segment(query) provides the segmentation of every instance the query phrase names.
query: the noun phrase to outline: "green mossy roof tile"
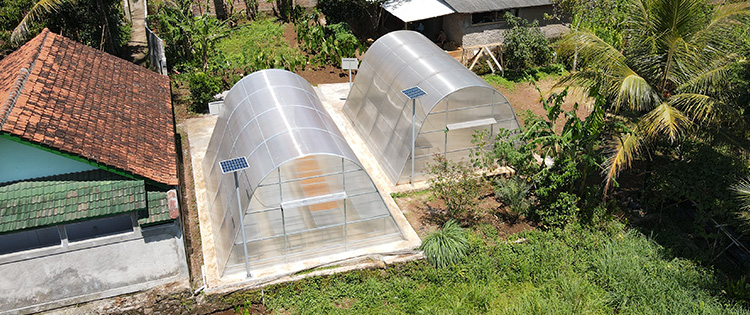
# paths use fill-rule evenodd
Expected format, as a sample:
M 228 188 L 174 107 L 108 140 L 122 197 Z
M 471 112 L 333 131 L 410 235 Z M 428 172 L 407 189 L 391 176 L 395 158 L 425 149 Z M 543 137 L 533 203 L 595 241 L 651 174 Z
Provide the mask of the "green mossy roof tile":
M 58 176 L 13 183 L 0 186 L 0 233 L 65 223 L 77 220 L 110 215 L 132 211 L 147 209 L 145 183 L 141 180 L 134 180 L 116 179 L 105 176 L 98 180 L 91 176 L 90 172 L 74 173 L 66 178 Z M 84 174 L 86 178 L 82 180 L 75 174 Z

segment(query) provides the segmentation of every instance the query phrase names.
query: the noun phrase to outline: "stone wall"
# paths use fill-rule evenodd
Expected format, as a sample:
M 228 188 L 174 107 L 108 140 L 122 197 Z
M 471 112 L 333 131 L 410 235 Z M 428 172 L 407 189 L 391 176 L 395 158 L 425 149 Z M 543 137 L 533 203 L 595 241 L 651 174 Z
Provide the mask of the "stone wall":
M 445 29 L 450 20 L 451 28 L 460 27 L 462 30 L 460 44 L 465 47 L 498 43 L 503 42 L 503 34 L 508 28 L 507 22 L 500 22 L 472 25 L 471 20 L 472 14 L 454 14 L 445 17 L 444 24 Z M 551 15 L 553 11 L 552 5 L 543 6 L 524 8 L 520 8 L 518 13 L 521 18 L 531 21 L 535 20 L 539 21 L 540 26 L 560 25 L 558 20 L 548 20 L 544 19 L 545 13 Z M 445 31 L 449 39 L 451 38 L 447 30 Z M 545 34 L 549 33 L 545 31 Z

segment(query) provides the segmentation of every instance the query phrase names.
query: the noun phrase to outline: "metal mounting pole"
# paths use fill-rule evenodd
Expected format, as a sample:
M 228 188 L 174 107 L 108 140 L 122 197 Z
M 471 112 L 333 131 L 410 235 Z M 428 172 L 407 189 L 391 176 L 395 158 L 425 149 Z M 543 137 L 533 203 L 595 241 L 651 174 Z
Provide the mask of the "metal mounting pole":
M 348 70 L 349 76 L 350 90 L 352 87 L 352 69 L 350 68 Z
M 411 152 L 412 150 L 411 165 L 411 177 L 410 184 L 414 184 L 415 159 L 416 154 L 415 153 L 415 99 L 412 99 L 412 145 Z
M 240 196 L 238 179 L 237 172 L 233 172 L 236 190 L 236 194 L 238 207 L 238 211 L 240 218 L 240 224 L 242 240 L 243 243 L 242 246 L 244 254 L 244 261 L 246 272 L 246 277 L 249 278 L 251 277 L 250 269 L 248 259 L 246 236 L 244 227 L 244 214 L 242 210 Z

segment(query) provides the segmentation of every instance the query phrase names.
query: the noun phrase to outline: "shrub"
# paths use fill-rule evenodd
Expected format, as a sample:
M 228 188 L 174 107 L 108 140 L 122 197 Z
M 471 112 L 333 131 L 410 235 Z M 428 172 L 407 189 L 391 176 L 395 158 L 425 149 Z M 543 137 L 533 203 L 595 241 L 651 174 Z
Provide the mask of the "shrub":
M 188 84 L 191 95 L 190 98 L 191 103 L 189 109 L 194 112 L 205 112 L 208 108 L 208 103 L 214 100 L 214 95 L 220 93 L 223 87 L 223 81 L 218 77 L 208 75 L 203 72 L 188 73 Z
M 437 268 L 442 268 L 459 263 L 465 256 L 469 247 L 469 242 L 465 230 L 459 226 L 457 222 L 453 220 L 449 220 L 443 225 L 442 229 L 433 232 L 426 236 L 422 244 L 419 249 L 423 251 L 428 262 Z
M 435 161 L 429 165 L 430 172 L 433 176 L 429 182 L 436 196 L 444 202 L 449 215 L 453 218 L 457 218 L 469 210 L 474 210 L 476 206 L 476 200 L 479 196 L 479 191 L 480 177 L 473 173 L 473 169 L 463 162 L 455 162 L 447 160 L 444 156 L 440 155 L 435 157 Z
M 506 13 L 506 18 L 509 24 L 513 27 L 504 33 L 503 46 L 503 58 L 505 62 L 505 67 L 511 70 L 529 69 L 535 66 L 541 66 L 546 65 L 552 60 L 552 50 L 549 42 L 544 34 L 538 27 L 538 20 L 531 23 Z
M 512 211 L 518 214 L 525 214 L 529 208 L 529 203 L 526 197 L 531 187 L 524 181 L 518 178 L 512 178 L 510 179 L 500 179 L 496 181 L 496 187 L 495 196 L 499 199 Z

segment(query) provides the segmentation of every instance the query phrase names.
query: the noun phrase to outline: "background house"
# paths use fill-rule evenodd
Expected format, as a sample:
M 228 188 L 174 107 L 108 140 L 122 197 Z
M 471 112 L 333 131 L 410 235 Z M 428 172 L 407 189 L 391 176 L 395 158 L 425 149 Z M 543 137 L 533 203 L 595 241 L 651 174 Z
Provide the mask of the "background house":
M 445 32 L 447 40 L 459 46 L 469 47 L 502 43 L 504 31 L 509 28 L 504 17 L 507 12 L 516 16 L 530 21 L 537 20 L 542 30 L 549 38 L 558 37 L 568 30 L 561 21 L 554 19 L 545 19 L 545 15 L 554 15 L 552 1 L 546 0 L 389 0 L 382 5 L 392 15 L 386 18 L 384 25 L 391 30 L 408 28 L 419 31 L 432 40 L 436 42 L 441 30 Z
M 187 268 L 180 224 L 176 190 L 178 182 L 174 126 L 168 78 L 115 57 L 55 34 L 46 29 L 0 62 L 0 312 L 32 312 L 150 288 L 164 283 L 187 280 Z

